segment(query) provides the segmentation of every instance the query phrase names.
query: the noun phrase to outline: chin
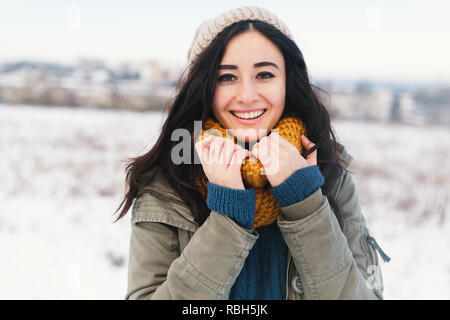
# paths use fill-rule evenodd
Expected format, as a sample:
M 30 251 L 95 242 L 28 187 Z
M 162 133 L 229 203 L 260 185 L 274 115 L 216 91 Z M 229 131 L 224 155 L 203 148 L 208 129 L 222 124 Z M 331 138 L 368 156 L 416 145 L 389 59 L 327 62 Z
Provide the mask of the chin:
M 225 126 L 229 132 L 229 134 L 235 137 L 238 141 L 250 143 L 259 141 L 263 137 L 269 134 L 271 129 L 267 129 L 268 126 L 267 119 L 265 119 L 259 123 L 254 125 L 256 127 L 236 126 L 234 118 L 225 118 L 226 120 L 220 123 L 226 123 Z

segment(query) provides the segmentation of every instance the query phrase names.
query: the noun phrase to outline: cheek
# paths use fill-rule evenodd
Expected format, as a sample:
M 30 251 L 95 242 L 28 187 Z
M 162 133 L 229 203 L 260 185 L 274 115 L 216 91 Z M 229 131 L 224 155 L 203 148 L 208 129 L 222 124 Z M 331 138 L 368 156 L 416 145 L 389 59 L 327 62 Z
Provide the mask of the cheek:
M 269 102 L 272 106 L 273 108 L 278 109 L 278 108 L 282 109 L 284 108 L 285 100 L 285 90 L 284 86 L 273 86 L 269 88 L 268 87 L 265 91 L 265 97 Z
M 220 89 L 216 89 L 215 92 L 213 102 L 213 108 L 215 112 L 218 112 L 223 111 L 224 108 L 228 105 L 230 98 L 229 99 L 229 94 L 227 94 L 226 90 L 219 88 Z

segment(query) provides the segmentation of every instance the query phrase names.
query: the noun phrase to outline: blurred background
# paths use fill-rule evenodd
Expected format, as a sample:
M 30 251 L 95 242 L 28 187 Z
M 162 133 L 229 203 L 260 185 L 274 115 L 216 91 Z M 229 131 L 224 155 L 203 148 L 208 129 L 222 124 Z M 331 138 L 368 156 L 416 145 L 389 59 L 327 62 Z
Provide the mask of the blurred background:
M 196 30 L 202 21 L 241 5 L 258 5 L 270 10 L 287 24 L 303 54 L 313 83 L 324 90 L 323 98 L 332 115 L 335 130 L 340 141 L 354 159 L 352 169 L 358 193 L 369 230 L 392 260 L 388 263 L 381 262 L 386 299 L 450 299 L 450 228 L 449 205 L 450 177 L 450 24 L 448 20 L 450 2 L 444 0 L 414 1 L 233 1 L 128 1 L 121 3 L 106 1 L 50 1 L 0 0 L 0 253 L 0 299 L 124 299 L 126 287 L 130 228 L 129 215 L 115 224 L 113 214 L 124 196 L 124 160 L 147 152 L 156 140 L 165 116 L 162 109 L 173 94 L 180 75 L 186 65 L 186 56 Z

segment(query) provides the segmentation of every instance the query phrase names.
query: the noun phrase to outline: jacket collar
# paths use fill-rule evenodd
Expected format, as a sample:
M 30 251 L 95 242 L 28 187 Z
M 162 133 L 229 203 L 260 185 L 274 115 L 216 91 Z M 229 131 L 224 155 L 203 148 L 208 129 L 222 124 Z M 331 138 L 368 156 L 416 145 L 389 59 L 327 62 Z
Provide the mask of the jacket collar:
M 344 166 L 347 170 L 350 165 L 353 159 L 353 157 L 349 154 L 347 152 L 345 148 L 342 144 L 338 143 L 337 144 L 337 149 L 340 154 L 340 156 L 344 161 L 343 167 Z
M 144 176 L 144 180 L 145 182 L 138 186 L 138 192 L 136 198 L 145 193 L 149 193 L 161 200 L 165 201 L 175 209 L 177 213 L 192 223 L 197 224 L 189 206 L 184 202 L 172 188 L 168 183 L 166 178 L 164 177 L 159 168 L 155 167 L 148 171 Z

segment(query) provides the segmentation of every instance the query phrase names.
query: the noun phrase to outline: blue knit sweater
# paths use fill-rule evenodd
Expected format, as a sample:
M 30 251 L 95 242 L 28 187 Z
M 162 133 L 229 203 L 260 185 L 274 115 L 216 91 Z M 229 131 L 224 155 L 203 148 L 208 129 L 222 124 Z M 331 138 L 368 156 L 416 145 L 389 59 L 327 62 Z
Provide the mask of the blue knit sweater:
M 229 296 L 229 300 L 261 300 L 265 299 L 276 300 L 286 299 L 286 293 L 287 246 L 284 240 L 276 222 L 256 229 L 259 235 L 258 239 L 249 253 L 243 267 L 232 288 Z M 210 209 L 226 215 L 233 219 L 240 225 L 248 229 L 252 229 L 255 212 L 256 189 L 239 190 L 224 187 L 207 182 L 207 204 Z M 280 185 L 271 188 L 272 194 L 281 207 L 288 206 L 303 200 L 313 193 L 324 184 L 324 179 L 317 165 L 300 169 L 295 172 Z

